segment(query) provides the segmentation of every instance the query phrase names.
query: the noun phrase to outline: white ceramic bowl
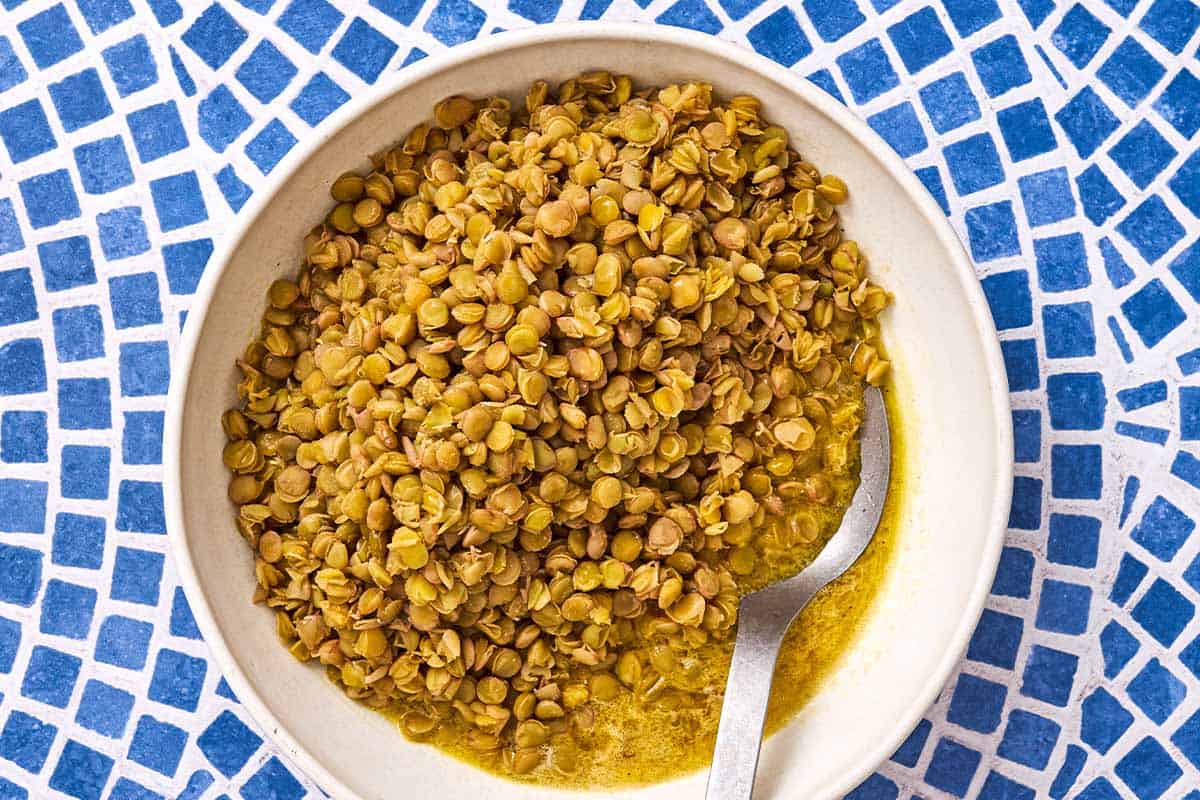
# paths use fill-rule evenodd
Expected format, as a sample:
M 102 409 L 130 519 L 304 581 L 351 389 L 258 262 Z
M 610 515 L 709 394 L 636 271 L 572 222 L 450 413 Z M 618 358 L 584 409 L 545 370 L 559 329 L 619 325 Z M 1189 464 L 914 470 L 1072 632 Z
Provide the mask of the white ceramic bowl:
M 317 669 L 299 664 L 276 642 L 272 614 L 249 603 L 253 585 L 252 555 L 236 533 L 221 454 L 220 413 L 235 402 L 235 360 L 257 327 L 270 281 L 295 272 L 301 260 L 301 238 L 327 211 L 329 183 L 343 171 L 368 167 L 367 156 L 398 140 L 448 94 L 521 96 L 532 79 L 558 80 L 595 67 L 630 73 L 640 84 L 660 85 L 688 78 L 708 79 L 720 94 L 750 93 L 762 99 L 767 117 L 788 130 L 797 149 L 813 162 L 848 181 L 852 200 L 840 209 L 846 228 L 871 257 L 873 275 L 896 296 L 884 323 L 906 434 L 907 483 L 897 553 L 864 629 L 806 708 L 764 747 L 757 797 L 833 798 L 851 789 L 892 752 L 935 698 L 963 652 L 989 588 L 1003 539 L 1011 490 L 1011 425 L 1005 373 L 988 309 L 957 237 L 920 183 L 875 134 L 812 84 L 749 51 L 700 34 L 655 26 L 581 23 L 534 28 L 470 43 L 408 67 L 351 103 L 319 135 L 301 143 L 261 186 L 212 260 L 194 300 L 172 382 L 166 438 L 167 516 L 177 567 L 204 638 L 233 690 L 266 732 L 298 766 L 336 798 L 564 798 L 572 792 L 511 784 L 404 739 L 389 721 L 345 699 Z M 598 792 L 595 797 L 701 798 L 705 776 L 701 773 L 634 791 Z

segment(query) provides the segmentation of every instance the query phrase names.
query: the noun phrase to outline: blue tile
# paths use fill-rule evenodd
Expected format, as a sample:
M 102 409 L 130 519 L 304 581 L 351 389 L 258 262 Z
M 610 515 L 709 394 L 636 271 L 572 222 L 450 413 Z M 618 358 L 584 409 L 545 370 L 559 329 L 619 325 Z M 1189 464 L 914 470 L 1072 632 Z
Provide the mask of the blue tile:
M 1049 375 L 1046 382 L 1049 413 L 1051 427 L 1056 430 L 1098 430 L 1103 426 L 1105 415 L 1106 395 L 1102 376 L 1098 372 L 1086 373 L 1068 373 Z
M 319 72 L 312 77 L 290 104 L 293 111 L 303 120 L 311 126 L 315 126 L 348 101 L 351 96 L 323 72 Z
M 990 97 L 997 97 L 1014 88 L 1032 82 L 1032 77 L 1015 35 L 1008 34 L 976 49 L 971 54 L 976 72 L 985 90 Z
M 165 27 L 169 26 L 178 21 L 182 18 L 183 14 L 182 8 L 176 0 L 147 0 L 155 17 L 160 26 Z
M 21 181 L 18 184 L 26 210 L 27 218 L 33 228 L 41 228 L 51 226 L 63 221 L 78 218 L 81 214 L 78 198 L 67 170 L 61 169 L 56 171 L 34 176 Z
M 270 41 L 264 39 L 254 49 L 237 70 L 236 77 L 254 97 L 262 103 L 267 104 L 281 93 L 298 71 L 297 67 Z
M 1035 796 L 1034 790 L 1007 777 L 995 771 L 990 770 L 978 795 L 978 800 L 1034 800 Z
M 160 721 L 144 714 L 138 721 L 128 752 L 128 758 L 154 771 L 170 777 L 174 776 L 182 756 L 188 737 L 186 731 L 172 724 Z
M 97 639 L 94 657 L 97 661 L 132 670 L 140 670 L 145 666 L 153 626 L 149 623 L 116 615 L 108 617 L 102 624 Z
M 422 5 L 422 0 L 371 0 L 370 5 L 403 25 L 410 25 L 414 20 Z
M 899 84 L 899 79 L 878 39 L 872 39 L 858 47 L 837 57 L 836 61 L 855 101 L 860 104 L 865 103 Z
M 1044 107 L 1041 98 L 1036 98 L 1002 110 L 997 113 L 997 120 L 1003 138 L 1011 158 L 1016 162 L 1022 161 L 1055 149 L 1057 143 Z
M 222 711 L 199 737 L 197 743 L 201 751 L 211 764 L 225 777 L 230 778 L 237 774 L 257 751 L 263 742 L 262 738 L 246 725 L 235 715 L 228 711 Z
M 269 123 L 247 143 L 245 150 L 248 157 L 264 175 L 269 174 L 278 163 L 295 144 L 297 140 L 277 118 Z
M 110 738 L 118 739 L 123 737 L 127 722 L 134 703 L 134 695 L 97 680 L 89 680 L 85 687 L 75 719 L 77 723 L 83 727 Z
M 47 647 L 40 645 L 33 647 L 20 691 L 22 696 L 59 708 L 66 708 L 78 677 L 82 661 L 78 657 Z
M 1078 69 L 1082 69 L 1092 59 L 1111 33 L 1111 29 L 1094 16 L 1081 3 L 1077 3 L 1068 10 L 1051 36 L 1051 42 Z
M 922 88 L 919 93 L 922 103 L 936 132 L 943 133 L 954 129 L 980 118 L 980 110 L 972 90 L 962 72 L 956 72 L 937 80 Z
M 50 787 L 79 800 L 100 800 L 101 794 L 113 767 L 113 759 L 73 740 L 68 740 L 54 770 L 49 783 Z
M 802 5 L 819 36 L 826 42 L 836 41 L 860 26 L 866 19 L 855 3 L 842 0 L 803 0 Z M 740 14 L 730 14 L 734 19 L 738 19 L 759 3 L 744 3 L 739 5 Z
M 129 480 L 122 480 L 118 492 L 118 505 L 115 525 L 118 530 L 161 534 L 166 532 L 164 519 L 162 485 L 156 482 Z
M 100 569 L 103 559 L 105 535 L 105 519 L 98 517 L 69 513 L 58 513 L 56 517 L 52 540 L 52 562 L 58 565 L 88 569 Z
M 944 57 L 952 51 L 953 47 L 933 7 L 928 6 L 906 17 L 902 20 L 888 27 L 887 31 L 908 72 L 914 74 Z
M 162 464 L 162 443 L 164 414 L 160 411 L 134 411 L 125 413 L 122 440 L 122 461 L 126 464 Z
M 276 22 L 279 27 L 312 53 L 318 52 L 343 20 L 344 14 L 325 0 L 293 0 L 284 10 Z
M 148 694 L 151 700 L 187 711 L 196 711 L 207 671 L 207 665 L 205 659 L 193 657 L 170 649 L 159 650 Z
M 1140 648 L 1140 643 L 1127 629 L 1115 620 L 1110 620 L 1101 633 L 1099 638 L 1104 666 L 1104 676 L 1110 679 L 1119 674 L 1124 667 Z
M 164 796 L 126 778 L 122 777 L 117 780 L 107 800 L 165 800 Z M 187 799 L 181 796 L 181 800 Z
M 945 215 L 950 213 L 945 189 L 937 165 L 916 169 L 915 174 L 932 196 Z
M 1194 765 L 1200 769 L 1200 712 L 1196 712 L 1172 735 L 1171 740 L 1185 757 Z M 1193 791 L 1183 800 L 1196 800 L 1197 791 Z
M 973 634 L 966 655 L 967 659 L 1010 670 L 1014 668 L 1023 632 L 1024 621 L 1019 617 L 985 608 Z
M 981 285 L 989 304 L 996 327 L 1001 330 L 1028 326 L 1032 324 L 1032 300 L 1029 285 L 1028 273 L 1024 270 L 1013 270 L 991 275 L 981 280 Z
M 61 451 L 61 481 L 60 492 L 63 498 L 103 500 L 107 498 L 110 466 L 110 451 L 108 447 L 73 445 L 65 445 Z
M 0 346 L 0 396 L 37 393 L 47 390 L 44 355 L 41 340 L 28 338 L 15 340 Z
M 783 6 L 753 26 L 747 33 L 747 40 L 757 52 L 788 68 L 811 53 L 813 49 L 791 9 Z
M 1009 527 L 1024 530 L 1035 530 L 1039 528 L 1041 522 L 1042 488 L 1043 484 L 1040 479 L 1024 476 L 1015 476 L 1013 483 L 1012 502 L 1008 523 Z
M 1180 660 L 1189 671 L 1197 677 L 1200 677 L 1200 637 L 1198 637 L 1182 650 L 1179 655 Z
M 70 430 L 104 430 L 111 427 L 111 404 L 109 380 L 101 378 L 80 378 L 76 379 L 59 379 L 58 384 L 58 397 L 59 423 L 62 428 Z
M 1076 206 L 1071 191 L 1068 175 L 1065 168 L 1057 168 L 1021 177 L 1018 182 L 1027 218 L 1031 226 L 1035 227 L 1061 221 L 1075 215 Z
M 157 68 L 145 35 L 139 34 L 124 41 L 106 48 L 103 52 L 103 58 L 120 97 L 124 97 L 151 86 L 157 82 Z
M 877 773 L 874 773 L 845 796 L 844 800 L 894 800 L 898 797 L 899 789 L 893 781 Z
M 922 719 L 892 756 L 891 760 L 897 763 L 910 768 L 915 767 L 920 758 L 932 727 L 931 722 L 927 719 Z
M 1042 309 L 1043 327 L 1047 357 L 1052 359 L 1091 356 L 1096 353 L 1096 344 L 1091 304 L 1086 302 L 1056 305 L 1052 304 L 1044 305 Z
M 1139 188 L 1145 189 L 1166 167 L 1177 154 L 1175 148 L 1160 135 L 1150 123 L 1142 121 L 1117 142 L 1109 151 L 1109 155 L 1113 160 Z
M 25 161 L 52 150 L 58 146 L 41 103 L 37 99 L 33 99 L 0 112 L 0 139 L 4 144 L 10 159 L 15 164 Z
M 1170 294 L 1161 280 L 1155 278 L 1121 304 L 1122 311 L 1147 348 L 1153 347 L 1185 321 L 1186 317 L 1182 309 Z
M 117 547 L 110 589 L 110 597 L 117 600 L 152 606 L 158 603 L 164 560 L 163 554 L 150 551 L 123 547 Z
M 1 478 L 0 483 L 0 507 L 8 509 L 5 515 L 0 518 L 0 532 L 19 533 L 40 533 L 44 532 L 46 501 L 49 486 L 46 482 L 13 478 Z
M 1133 715 L 1111 694 L 1105 688 L 1099 687 L 1081 702 L 1081 740 L 1102 754 L 1106 754 L 1121 737 L 1133 722 Z
M 99 214 L 97 218 L 101 247 L 106 259 L 113 261 L 142 254 L 150 249 L 149 239 L 140 207 L 130 206 Z
M 911 103 L 906 102 L 873 115 L 867 119 L 868 124 L 902 157 L 907 157 L 922 151 L 928 147 L 928 142 Z
M 1156 578 L 1140 601 L 1135 606 L 1131 615 L 1154 639 L 1167 648 L 1172 644 L 1195 614 L 1195 604 L 1161 578 Z
M 60 3 L 31 17 L 16 26 L 36 65 L 41 69 L 45 69 L 58 63 L 83 49 L 83 43 L 63 4 Z
M 1118 401 L 1124 410 L 1131 411 L 1165 401 L 1167 397 L 1167 386 L 1165 380 L 1158 380 L 1118 391 L 1117 396 Z
M 1040 387 L 1040 379 L 1035 341 L 1031 339 L 1005 341 L 1001 343 L 1002 353 L 1008 379 L 1010 391 L 1028 391 Z
M 1096 566 L 1097 562 L 1101 525 L 1100 520 L 1095 517 L 1083 515 L 1052 513 L 1049 519 L 1049 530 L 1047 548 L 1047 557 L 1050 562 L 1079 567 L 1090 568 Z
M 168 50 L 172 69 L 178 84 L 185 96 L 190 97 L 195 96 L 197 89 L 194 81 L 176 50 L 173 46 L 168 46 Z
M 46 411 L 30 411 L 12 410 L 4 412 L 0 419 L 0 461 L 7 463 L 45 463 L 48 459 L 48 435 Z
M 1183 771 L 1160 744 L 1151 737 L 1146 736 L 1116 764 L 1115 773 L 1134 793 L 1141 800 L 1155 800 L 1161 796 L 1182 777 Z
M 251 188 L 238 177 L 232 165 L 226 165 L 214 176 L 216 182 L 227 202 L 235 212 L 240 210 L 252 194 Z
M 545 23 L 554 21 L 562 4 L 562 0 L 508 0 L 508 9 L 536 23 Z
M 1101 447 L 1097 445 L 1078 445 L 1056 444 L 1051 447 L 1051 493 L 1053 498 L 1076 499 L 1099 499 L 1102 485 L 1102 466 Z
M 306 794 L 306 790 L 276 757 L 272 756 L 242 787 L 241 794 L 244 800 L 301 800 Z
M 994 142 L 988 133 L 980 133 L 945 147 L 943 152 L 957 193 L 964 196 L 1001 183 L 1004 179 L 1004 172 Z
M 1120 121 L 1104 103 L 1091 87 L 1084 87 L 1059 111 L 1055 114 L 1055 119 L 1060 125 L 1081 158 L 1087 158 L 1119 127 Z
M 924 776 L 925 782 L 934 787 L 957 797 L 965 797 L 981 759 L 981 753 L 949 739 L 943 738 L 938 741 Z
M 0 198 L 0 254 L 15 252 L 24 248 L 25 244 L 16 217 L 12 201 L 7 198 Z
M 1183 162 L 1175 174 L 1166 184 L 1185 207 L 1196 216 L 1200 217 L 1200 151 L 1196 151 Z
M 127 116 L 127 121 L 134 144 L 142 163 L 147 163 L 187 148 L 188 140 L 176 103 L 172 100 L 135 111 Z
M 1049 579 L 1045 579 L 1043 583 L 1035 624 L 1038 629 L 1058 633 L 1074 635 L 1086 632 L 1089 618 L 1092 591 L 1090 587 L 1074 583 Z
M 1140 28 L 1173 53 L 1179 54 L 1200 24 L 1200 8 L 1190 0 L 1155 0 L 1139 22 Z
M 991 584 L 991 594 L 1009 597 L 1029 597 L 1033 581 L 1033 554 L 1018 547 L 1005 547 L 1000 553 L 1000 564 L 996 564 L 996 575 Z
M 1109 598 L 1118 605 L 1123 606 L 1133 594 L 1148 571 L 1146 565 L 1126 553 L 1122 558 Z
M 1126 690 L 1130 698 L 1154 723 L 1162 725 L 1187 696 L 1187 686 L 1177 678 L 1156 658 L 1152 658 L 1133 679 Z
M 1135 275 L 1124 258 L 1108 237 L 1101 237 L 1099 244 L 1106 273 L 1114 288 L 1121 288 L 1132 282 Z
M 943 5 L 960 36 L 967 37 L 1001 18 L 1001 12 L 995 0 L 942 0 Z
M 1161 561 L 1170 562 L 1195 530 L 1196 523 L 1186 514 L 1164 497 L 1157 496 L 1143 514 L 1140 520 L 1130 533 L 1131 538 Z
M 1128 17 L 1137 5 L 1138 0 L 1103 0 L 1106 4 L 1123 17 Z
M 1048 764 L 1061 731 L 1061 727 L 1058 723 L 1039 715 L 1020 709 L 1014 709 L 1010 714 L 1002 739 L 996 752 L 1000 757 L 1037 770 L 1044 770 Z
M 374 83 L 398 49 L 397 45 L 362 19 L 355 18 L 332 51 L 333 58 L 367 83 Z
M 1154 104 L 1154 109 L 1184 137 L 1191 138 L 1200 128 L 1200 79 L 1185 68 L 1169 83 Z
M 1069 699 L 1078 664 L 1078 656 L 1041 645 L 1034 645 L 1030 652 L 1023 675 L 1020 690 L 1020 694 L 1060 707 L 1065 707 Z
M 216 87 L 198 106 L 198 129 L 201 137 L 215 152 L 222 152 L 252 123 L 252 118 L 228 88 L 223 84 Z
M 1008 689 L 1002 684 L 980 678 L 965 672 L 960 675 L 952 693 L 946 716 L 947 721 L 965 728 L 982 733 L 990 733 L 996 730 L 999 726 Z
M 12 762 L 28 772 L 37 775 L 45 763 L 57 731 L 56 726 L 41 721 L 19 710 L 13 709 L 8 718 L 0 735 L 0 757 Z
M 118 329 L 161 323 L 163 318 L 160 305 L 157 278 L 153 272 L 109 278 L 109 291 L 113 314 L 114 326 Z
M 1168 269 L 1193 298 L 1200 302 L 1200 240 L 1196 241 L 1182 252 L 1168 265 Z
M 104 194 L 133 184 L 134 177 L 130 160 L 120 136 L 115 136 L 80 145 L 73 150 L 74 156 L 84 191 L 89 194 Z M 107 214 L 101 213 L 97 219 L 104 219 Z
M 112 110 L 96 69 L 90 68 L 51 84 L 47 87 L 59 118 L 66 132 L 72 132 L 99 121 L 110 115 Z
M 1096 72 L 1097 77 L 1131 108 L 1137 105 L 1151 90 L 1165 74 L 1165 68 L 1132 37 L 1126 37 Z
M 209 218 L 197 176 L 193 171 L 150 181 L 149 187 L 159 222 L 160 230 L 164 233 L 204 221 Z
M 35 600 L 41 581 L 42 553 L 29 548 L 0 544 L 0 601 L 23 607 L 30 607 Z
M 1012 210 L 1011 202 L 1007 201 L 971 208 L 965 212 L 965 220 L 971 254 L 976 261 L 982 262 L 1019 254 L 1020 248 L 1015 217 Z
M 248 37 L 244 28 L 218 3 L 214 2 L 203 12 L 182 36 L 182 41 L 206 64 L 214 71 L 224 64 Z
M 486 18 L 486 13 L 468 0 L 439 0 L 425 23 L 424 30 L 446 45 L 450 46 L 468 41 L 477 36 Z M 711 33 L 720 30 L 721 24 L 700 0 L 681 0 L 656 18 L 659 23 L 691 28 Z
M 1123 194 L 1117 190 L 1098 166 L 1093 164 L 1075 178 L 1085 216 L 1095 225 L 1100 226 L 1125 205 L 1126 200 Z
M 28 268 L 0 271 L 0 326 L 11 325 L 34 320 L 38 318 L 37 302 L 34 292 L 31 273 Z
M 29 76 L 14 51 L 10 40 L 6 37 L 0 35 L 0 92 L 3 92 L 25 81 Z
M 98 34 L 134 16 L 134 10 L 128 0 L 78 0 L 77 5 L 92 32 Z
M 1117 225 L 1117 231 L 1134 246 L 1142 257 L 1152 264 L 1163 256 L 1185 233 L 1184 228 L 1159 197 L 1155 195 L 1147 199 Z
M 1014 432 L 1014 460 L 1019 463 L 1033 463 L 1040 460 L 1041 450 L 1041 414 L 1038 410 L 1021 409 L 1012 411 L 1012 421 Z
M 1179 399 L 1180 437 L 1182 441 L 1195 441 L 1200 440 L 1200 387 L 1192 386 L 1184 386 L 1179 389 Z
M 198 640 L 202 637 L 184 593 L 181 587 L 176 587 L 173 598 L 170 618 L 169 629 L 172 636 Z
M 190 294 L 195 292 L 201 276 L 214 247 L 211 238 L 191 241 L 163 246 L 162 252 L 169 289 L 172 294 Z

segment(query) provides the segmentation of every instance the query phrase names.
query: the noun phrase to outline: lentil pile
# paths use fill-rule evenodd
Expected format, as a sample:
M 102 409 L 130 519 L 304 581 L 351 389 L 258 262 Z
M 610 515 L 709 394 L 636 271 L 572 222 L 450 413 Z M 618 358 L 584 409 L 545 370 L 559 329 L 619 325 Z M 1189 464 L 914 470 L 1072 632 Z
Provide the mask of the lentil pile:
M 628 77 L 594 71 L 552 88 L 535 82 L 519 107 L 502 98 L 449 97 L 397 147 L 374 157 L 368 174 L 345 174 L 332 183 L 333 209 L 308 236 L 298 276 L 271 284 L 260 333 L 240 358 L 239 406 L 223 415 L 230 498 L 238 507 L 237 527 L 256 552 L 257 600 L 275 610 L 278 634 L 298 660 L 319 662 L 349 696 L 396 717 L 405 734 L 476 754 L 476 760 L 508 774 L 552 777 L 577 772 L 581 754 L 598 747 L 628 748 L 636 714 L 650 714 L 677 734 L 703 741 L 715 726 L 724 681 L 710 654 L 728 649 L 740 594 L 801 568 L 833 532 L 856 484 L 862 385 L 884 381 L 889 364 L 878 352 L 878 316 L 890 298 L 866 277 L 867 259 L 842 233 L 836 207 L 847 199 L 847 187 L 791 150 L 786 131 L 763 120 L 754 97 L 717 98 L 703 82 L 636 90 Z

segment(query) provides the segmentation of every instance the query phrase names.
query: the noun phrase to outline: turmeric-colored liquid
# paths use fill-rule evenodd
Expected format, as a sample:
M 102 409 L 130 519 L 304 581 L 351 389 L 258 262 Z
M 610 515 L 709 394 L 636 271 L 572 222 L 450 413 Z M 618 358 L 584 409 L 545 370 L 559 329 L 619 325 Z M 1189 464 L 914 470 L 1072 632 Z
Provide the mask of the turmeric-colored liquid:
M 687 679 L 687 691 L 651 700 L 625 691 L 614 701 L 594 703 L 595 725 L 551 746 L 550 758 L 529 774 L 515 775 L 503 765 L 501 754 L 474 751 L 466 744 L 458 724 L 443 724 L 425 741 L 462 760 L 507 779 L 529 783 L 584 788 L 606 788 L 660 782 L 707 766 L 711 761 L 734 636 L 710 643 L 696 650 L 696 668 Z M 816 595 L 790 629 L 780 652 L 766 726 L 768 735 L 778 731 L 812 698 L 856 637 L 876 597 L 895 549 L 903 498 L 905 494 L 904 445 L 894 390 L 884 391 L 891 421 L 892 453 L 891 484 L 880 527 L 862 557 L 844 575 Z M 810 542 L 790 545 L 785 558 L 776 558 L 750 579 L 751 586 L 788 576 L 812 561 L 838 527 L 856 483 L 848 481 L 838 487 L 838 501 L 818 511 L 820 534 Z

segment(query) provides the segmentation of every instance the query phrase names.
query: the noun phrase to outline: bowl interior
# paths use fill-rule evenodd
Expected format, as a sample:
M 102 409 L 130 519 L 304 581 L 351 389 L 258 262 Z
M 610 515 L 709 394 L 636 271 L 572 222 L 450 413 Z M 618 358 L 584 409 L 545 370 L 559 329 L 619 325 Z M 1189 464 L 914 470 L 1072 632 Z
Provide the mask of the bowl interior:
M 248 602 L 253 588 L 252 558 L 232 524 L 233 509 L 226 497 L 219 414 L 235 402 L 235 359 L 256 329 L 269 283 L 298 269 L 303 234 L 328 210 L 328 183 L 342 171 L 366 167 L 368 155 L 398 140 L 447 94 L 521 96 L 533 78 L 557 80 L 597 67 L 628 73 L 644 86 L 701 77 L 726 96 L 748 92 L 762 99 L 767 117 L 787 128 L 804 157 L 847 180 L 852 200 L 842 207 L 846 230 L 866 249 L 875 277 L 896 296 L 885 322 L 905 431 L 908 484 L 897 553 L 868 623 L 816 697 L 786 729 L 767 743 L 760 765 L 759 791 L 768 797 L 838 797 L 889 754 L 936 693 L 966 643 L 998 556 L 1010 481 L 1007 397 L 990 320 L 965 258 L 936 207 L 894 156 L 858 122 L 843 128 L 844 110 L 799 79 L 735 47 L 659 28 L 605 25 L 545 29 L 488 40 L 401 75 L 389 94 L 305 153 L 293 154 L 294 172 L 280 167 L 223 258 L 215 258 L 189 323 L 194 359 L 173 396 L 172 416 L 178 466 L 169 476 L 168 506 L 183 579 L 207 639 L 239 697 L 298 764 L 335 796 L 382 800 L 403 785 L 408 796 L 444 798 L 534 798 L 564 796 L 565 792 L 509 784 L 401 737 L 389 721 L 346 700 L 316 669 L 297 664 L 276 641 L 272 615 Z M 638 798 L 701 797 L 705 776 L 698 774 L 636 791 Z

